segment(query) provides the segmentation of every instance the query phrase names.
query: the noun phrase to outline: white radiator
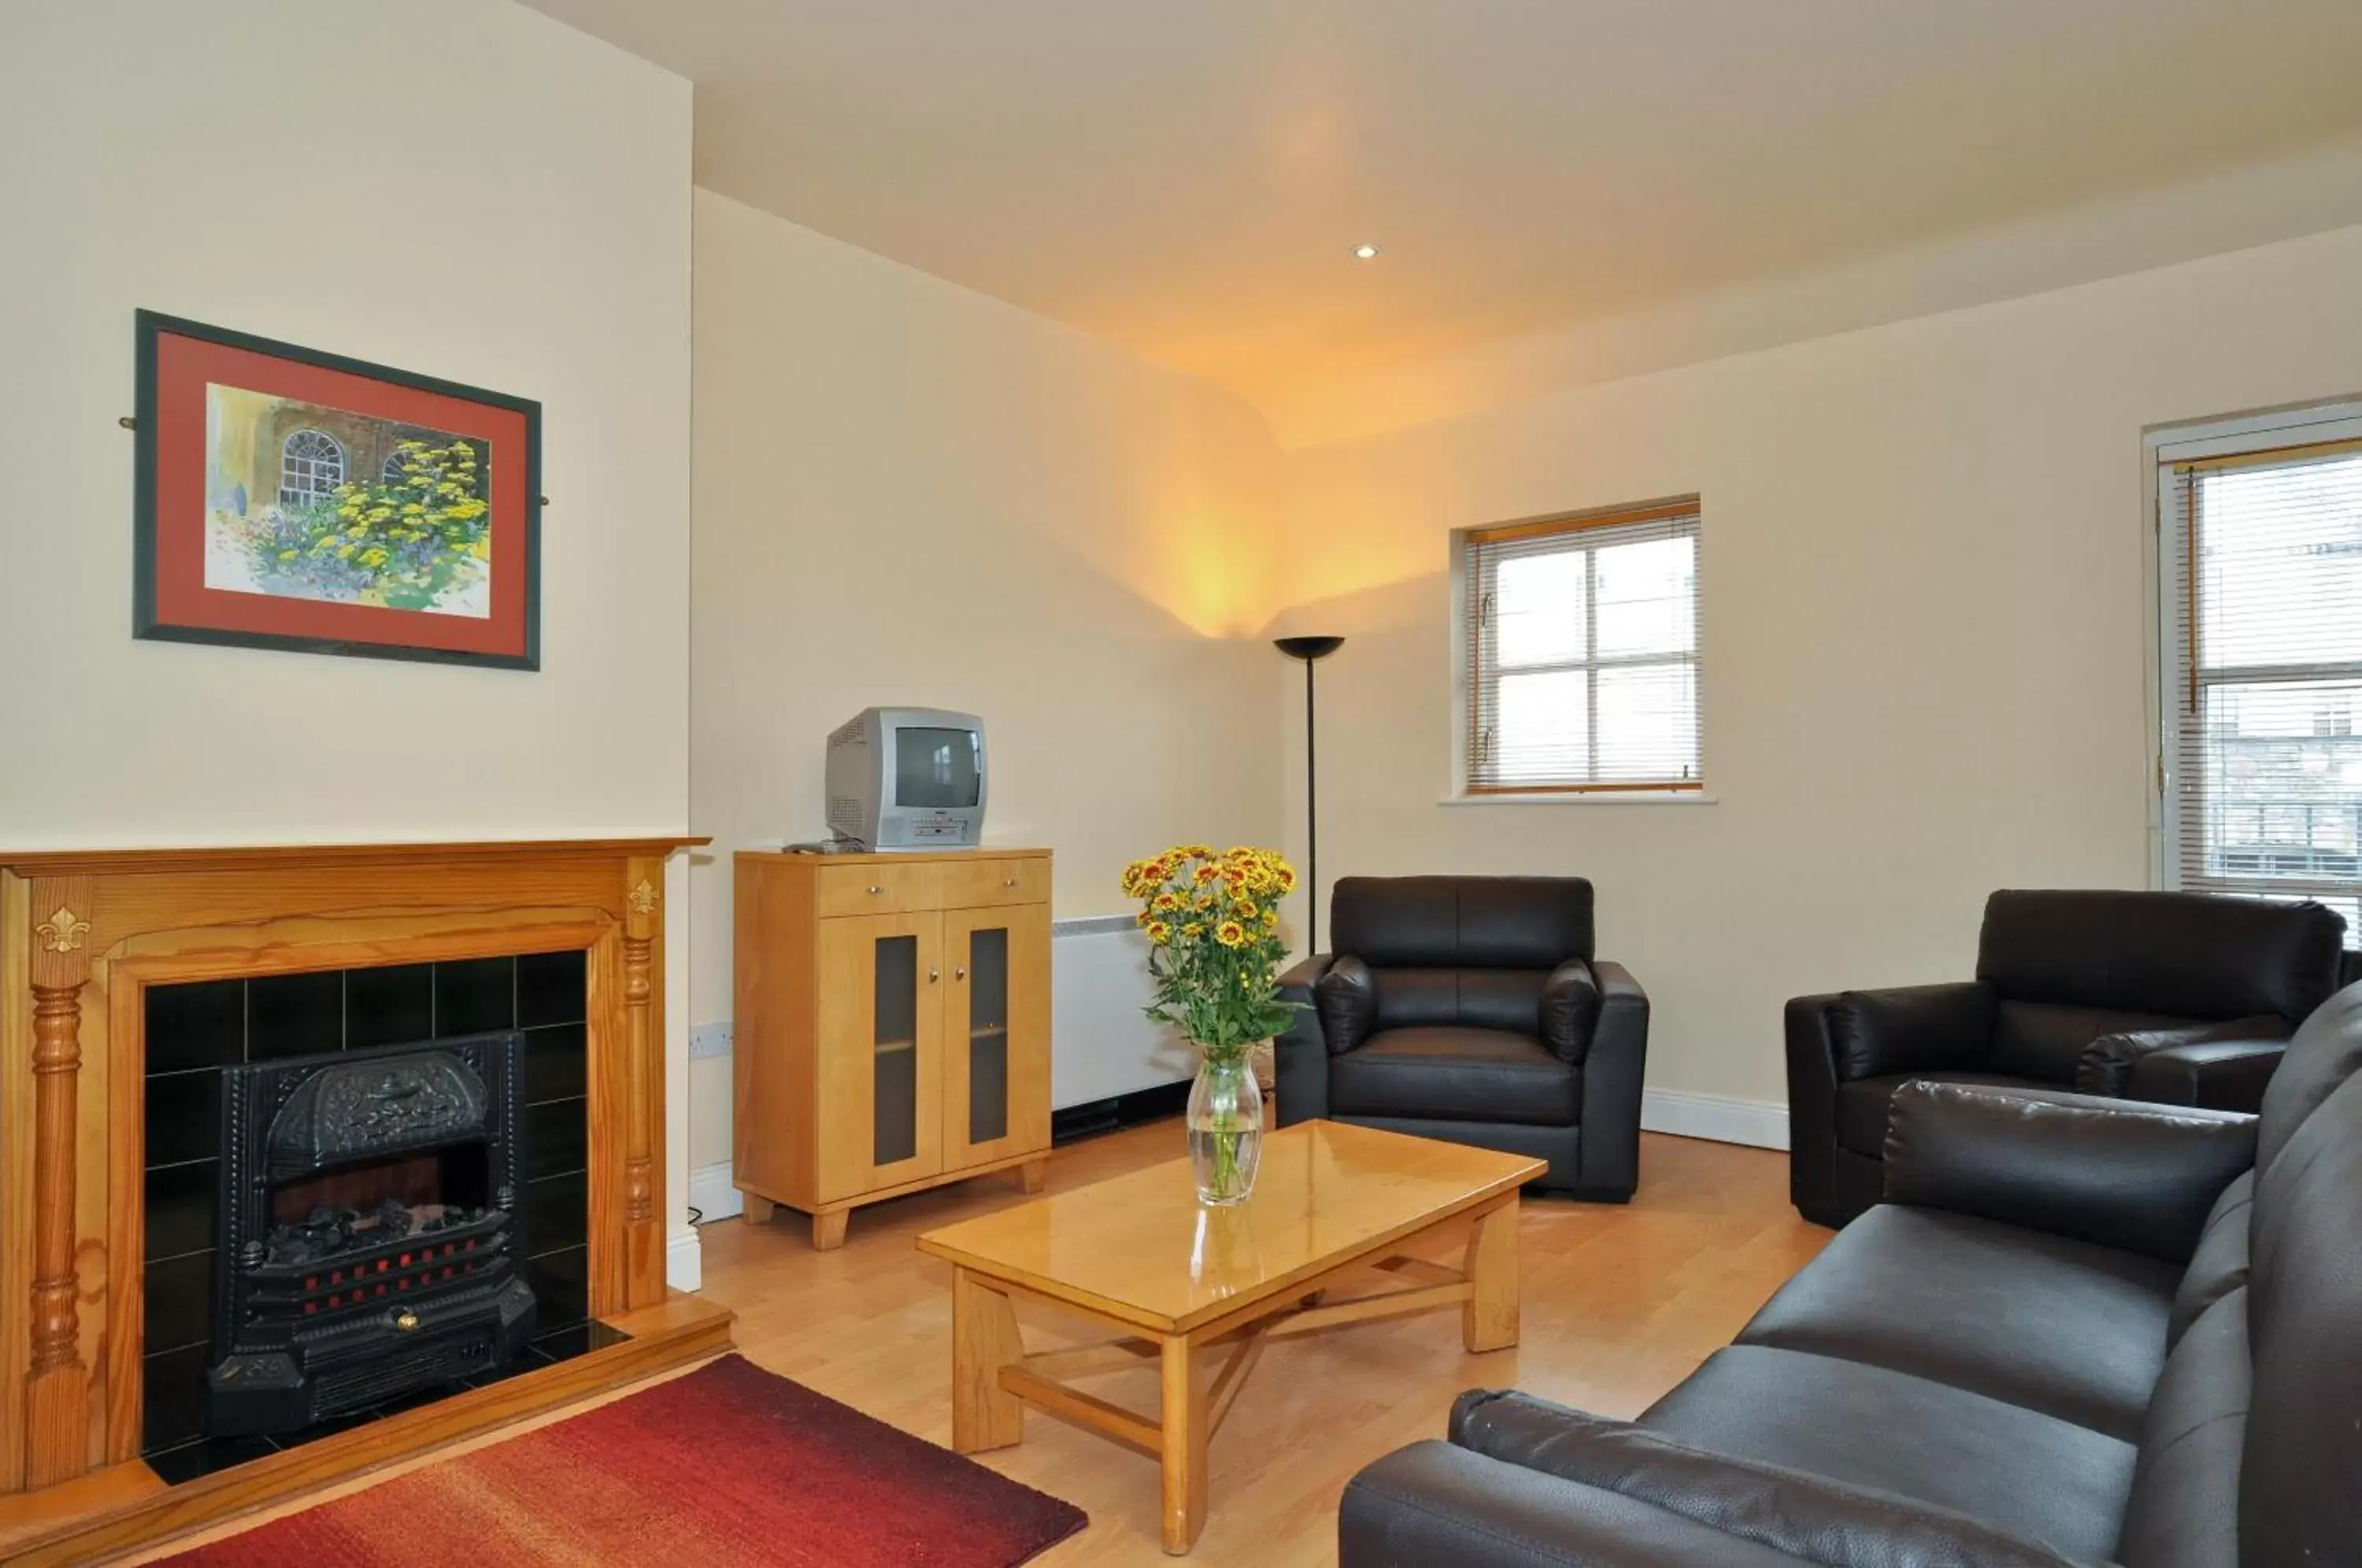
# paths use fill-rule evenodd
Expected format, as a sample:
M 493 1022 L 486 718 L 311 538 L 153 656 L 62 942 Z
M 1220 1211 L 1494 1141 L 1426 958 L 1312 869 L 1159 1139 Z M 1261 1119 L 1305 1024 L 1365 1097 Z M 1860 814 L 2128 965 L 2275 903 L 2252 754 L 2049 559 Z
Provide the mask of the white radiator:
M 1146 1019 L 1142 1010 L 1150 999 L 1146 940 L 1131 916 L 1108 916 L 1053 922 L 1053 1106 L 1062 1109 L 1187 1079 L 1194 1070 L 1194 1060 L 1177 1032 Z

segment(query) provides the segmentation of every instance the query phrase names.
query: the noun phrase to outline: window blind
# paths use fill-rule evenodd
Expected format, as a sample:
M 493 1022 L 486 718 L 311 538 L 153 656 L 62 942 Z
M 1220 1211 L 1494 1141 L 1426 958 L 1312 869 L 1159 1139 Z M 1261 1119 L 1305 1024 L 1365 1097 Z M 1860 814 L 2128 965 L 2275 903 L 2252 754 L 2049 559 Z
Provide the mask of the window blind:
M 2170 617 L 2179 680 L 2165 695 L 2172 768 L 2169 825 L 2180 886 L 2189 890 L 2321 900 L 2346 917 L 2350 945 L 2362 932 L 2362 439 L 2163 462 L 2159 472 L 2160 503 L 2172 523 Z
M 1701 513 L 1695 498 L 1572 518 L 1472 530 L 1462 536 L 1462 632 L 1465 637 L 1464 791 L 1471 793 L 1701 789 L 1697 569 Z

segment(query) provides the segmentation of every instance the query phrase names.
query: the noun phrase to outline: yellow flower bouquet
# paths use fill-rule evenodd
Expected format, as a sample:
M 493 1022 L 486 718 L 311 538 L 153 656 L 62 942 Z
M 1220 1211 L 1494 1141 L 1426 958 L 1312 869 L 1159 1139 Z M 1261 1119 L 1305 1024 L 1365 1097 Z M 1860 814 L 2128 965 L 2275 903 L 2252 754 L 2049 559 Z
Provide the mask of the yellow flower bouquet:
M 1241 845 L 1218 853 L 1205 845 L 1182 845 L 1124 868 L 1121 889 L 1142 904 L 1137 919 L 1149 939 L 1153 996 L 1147 1016 L 1178 1029 L 1194 1043 L 1204 1060 L 1190 1099 L 1190 1145 L 1198 1161 L 1201 1197 L 1209 1203 L 1237 1202 L 1252 1189 L 1262 1127 L 1261 1094 L 1247 1063 L 1253 1047 L 1288 1026 L 1293 1010 L 1278 999 L 1277 976 L 1287 951 L 1278 933 L 1277 902 L 1297 887 L 1297 872 L 1275 851 Z

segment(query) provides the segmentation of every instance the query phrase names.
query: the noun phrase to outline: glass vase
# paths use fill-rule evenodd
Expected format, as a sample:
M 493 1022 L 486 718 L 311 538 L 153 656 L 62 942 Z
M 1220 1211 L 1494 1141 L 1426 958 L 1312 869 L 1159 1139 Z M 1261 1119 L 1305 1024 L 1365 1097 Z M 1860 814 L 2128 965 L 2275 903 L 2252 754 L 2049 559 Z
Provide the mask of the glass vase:
M 1256 1177 L 1264 1131 L 1263 1095 L 1245 1052 L 1217 1057 L 1202 1055 L 1188 1098 L 1187 1116 L 1188 1145 L 1200 1202 L 1211 1206 L 1232 1206 L 1249 1198 Z

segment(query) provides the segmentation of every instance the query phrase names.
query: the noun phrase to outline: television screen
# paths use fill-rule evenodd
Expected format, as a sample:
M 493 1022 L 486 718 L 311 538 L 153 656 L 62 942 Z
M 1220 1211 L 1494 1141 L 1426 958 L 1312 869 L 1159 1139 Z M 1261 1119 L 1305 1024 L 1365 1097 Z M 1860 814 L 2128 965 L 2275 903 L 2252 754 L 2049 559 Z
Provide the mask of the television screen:
M 981 781 L 977 735 L 969 730 L 935 727 L 904 727 L 894 730 L 896 753 L 894 804 L 900 809 L 967 808 L 978 804 Z

